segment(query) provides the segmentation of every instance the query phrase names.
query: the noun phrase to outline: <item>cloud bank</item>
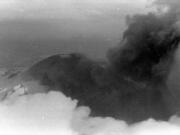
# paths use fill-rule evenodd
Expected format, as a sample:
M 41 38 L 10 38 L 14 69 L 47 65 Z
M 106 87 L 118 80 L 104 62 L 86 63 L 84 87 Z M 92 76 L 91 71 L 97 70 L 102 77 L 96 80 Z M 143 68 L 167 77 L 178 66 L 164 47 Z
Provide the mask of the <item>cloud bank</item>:
M 108 117 L 89 117 L 90 109 L 87 107 L 82 106 L 77 108 L 77 100 L 73 100 L 59 92 L 54 92 L 52 91 L 44 95 L 43 93 L 36 94 L 9 96 L 7 99 L 0 103 L 0 133 L 6 135 L 16 135 L 14 134 L 23 135 L 85 135 L 83 134 L 90 135 L 152 135 L 150 134 L 157 135 L 161 134 L 166 135 L 180 135 L 180 118 L 176 117 L 170 118 L 169 122 L 157 121 L 151 119 L 131 125 L 126 124 L 126 122 L 112 118 Z

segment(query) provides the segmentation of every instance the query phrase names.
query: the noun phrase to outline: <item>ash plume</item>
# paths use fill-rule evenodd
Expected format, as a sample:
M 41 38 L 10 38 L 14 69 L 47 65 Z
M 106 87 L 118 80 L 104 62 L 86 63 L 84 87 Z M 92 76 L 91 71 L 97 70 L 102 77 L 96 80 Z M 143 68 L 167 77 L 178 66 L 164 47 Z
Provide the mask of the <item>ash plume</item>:
M 166 83 L 174 60 L 174 56 L 180 41 L 180 33 L 177 24 L 179 19 L 177 12 L 172 12 L 172 5 L 167 5 L 170 9 L 166 12 L 160 14 L 152 13 L 145 15 L 137 15 L 128 18 L 127 23 L 128 27 L 124 34 L 119 46 L 110 50 L 107 55 L 108 57 L 108 62 L 101 62 L 93 61 L 80 54 L 58 55 L 52 56 L 36 64 L 23 74 L 23 80 L 37 79 L 40 83 L 47 87 L 47 91 L 54 89 L 55 90 L 61 90 L 66 95 L 78 100 L 80 105 L 85 105 L 90 107 L 92 111 L 91 116 L 111 116 L 129 122 L 135 122 L 150 118 L 165 120 L 169 119 L 169 117 L 178 112 L 178 104 L 168 88 Z
M 174 17 L 170 18 L 165 16 L 157 16 L 153 14 L 146 15 L 138 15 L 131 18 L 130 20 L 128 29 L 124 32 L 122 44 L 122 47 L 115 49 L 115 51 L 112 50 L 109 55 L 110 60 L 112 64 L 120 74 L 125 74 L 125 76 L 130 76 L 136 80 L 143 81 L 162 81 L 167 74 L 168 73 L 161 73 L 163 67 L 160 66 L 167 62 L 171 62 L 172 55 L 177 48 L 180 40 L 178 32 L 174 26 L 174 22 L 177 22 Z M 168 71 L 168 65 L 167 68 L 163 70 Z

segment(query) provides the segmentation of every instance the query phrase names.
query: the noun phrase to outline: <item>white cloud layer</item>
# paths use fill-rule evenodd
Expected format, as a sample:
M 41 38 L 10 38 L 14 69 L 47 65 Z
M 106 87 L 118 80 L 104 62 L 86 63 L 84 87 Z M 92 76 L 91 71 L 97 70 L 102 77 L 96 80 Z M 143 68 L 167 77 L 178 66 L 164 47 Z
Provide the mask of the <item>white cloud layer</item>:
M 131 125 L 127 125 L 125 121 L 117 120 L 112 118 L 94 117 L 89 117 L 90 109 L 87 107 L 77 107 L 77 100 L 73 100 L 65 96 L 62 93 L 53 91 L 46 94 L 44 93 L 31 95 L 17 96 L 11 96 L 4 101 L 0 105 L 0 134 L 5 135 L 16 135 L 14 134 L 23 135 L 180 135 L 180 118 L 176 117 L 172 117 L 169 122 L 152 120 L 152 119 Z

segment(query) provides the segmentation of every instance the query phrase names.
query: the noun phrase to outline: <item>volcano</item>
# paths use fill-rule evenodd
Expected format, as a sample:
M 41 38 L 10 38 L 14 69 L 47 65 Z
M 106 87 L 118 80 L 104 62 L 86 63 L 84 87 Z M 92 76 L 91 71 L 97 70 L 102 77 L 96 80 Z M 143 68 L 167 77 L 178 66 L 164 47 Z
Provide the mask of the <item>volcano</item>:
M 158 15 L 151 13 L 144 15 L 136 15 L 128 19 L 128 27 L 123 34 L 123 38 L 118 47 L 110 49 L 107 54 L 108 60 L 107 62 L 94 61 L 81 54 L 76 53 L 68 54 L 58 54 L 47 58 L 34 65 L 21 76 L 23 81 L 37 80 L 42 85 L 46 87 L 46 92 L 53 90 L 62 91 L 65 95 L 74 99 L 78 99 L 80 105 L 84 105 L 90 107 L 92 111 L 91 116 L 103 116 L 112 117 L 124 120 L 128 122 L 135 122 L 150 118 L 163 120 L 167 120 L 169 117 L 178 112 L 178 101 L 173 96 L 167 85 L 167 80 L 174 61 L 174 57 L 180 41 L 180 34 L 177 25 L 177 14 L 170 12 Z

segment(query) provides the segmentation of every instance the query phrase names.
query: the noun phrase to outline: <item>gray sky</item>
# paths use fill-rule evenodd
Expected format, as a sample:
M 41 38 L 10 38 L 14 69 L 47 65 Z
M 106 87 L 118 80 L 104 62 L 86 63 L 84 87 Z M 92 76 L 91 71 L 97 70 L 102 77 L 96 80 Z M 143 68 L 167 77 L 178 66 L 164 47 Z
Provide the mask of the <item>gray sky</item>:
M 148 0 L 86 0 L 0 0 L 0 65 L 7 65 L 11 66 L 15 64 L 30 63 L 34 60 L 39 58 L 58 53 L 81 52 L 86 54 L 90 57 L 95 58 L 104 58 L 107 50 L 118 43 L 125 28 L 125 17 L 127 14 L 144 13 L 150 10 L 150 5 Z

